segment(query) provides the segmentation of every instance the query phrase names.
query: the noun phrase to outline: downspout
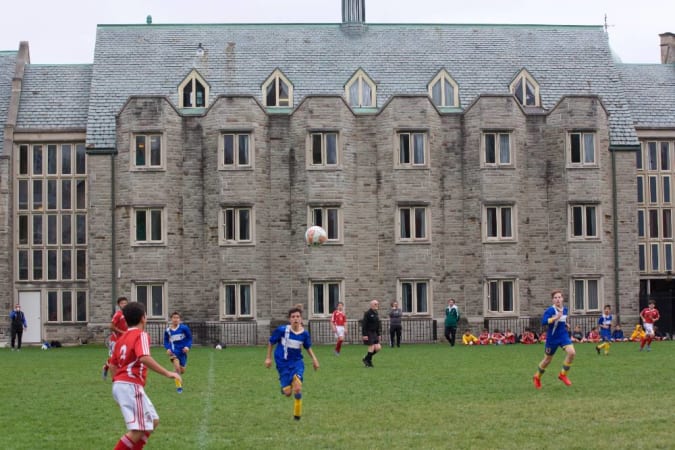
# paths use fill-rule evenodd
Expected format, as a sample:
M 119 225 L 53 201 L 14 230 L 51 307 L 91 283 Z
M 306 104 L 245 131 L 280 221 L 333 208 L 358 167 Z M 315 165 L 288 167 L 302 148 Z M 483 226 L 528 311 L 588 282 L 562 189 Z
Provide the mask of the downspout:
M 112 309 L 112 313 L 114 314 L 116 310 L 117 289 L 116 282 L 116 226 L 115 215 L 116 203 L 115 180 L 116 182 L 115 173 L 115 154 L 113 151 L 110 155 L 111 159 L 111 262 L 112 266 L 111 275 Z
M 618 210 L 617 187 L 616 160 L 616 151 L 610 147 L 612 170 L 612 201 L 613 233 L 614 273 L 614 294 L 617 319 L 619 322 L 621 317 L 620 298 L 620 284 L 619 279 L 620 275 L 619 266 L 619 253 L 618 222 Z

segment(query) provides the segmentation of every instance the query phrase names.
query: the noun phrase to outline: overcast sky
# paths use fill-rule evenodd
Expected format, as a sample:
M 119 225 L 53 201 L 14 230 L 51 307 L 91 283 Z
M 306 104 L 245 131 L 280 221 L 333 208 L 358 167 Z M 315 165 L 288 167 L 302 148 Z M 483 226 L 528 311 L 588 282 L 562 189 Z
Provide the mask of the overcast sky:
M 154 23 L 340 23 L 342 0 L 12 0 L 3 3 L 0 13 L 0 50 L 17 50 L 20 41 L 29 41 L 31 62 L 35 64 L 60 63 L 93 63 L 96 24 L 132 24 L 145 23 L 146 15 L 152 15 Z M 502 0 L 366 0 L 366 23 L 474 23 L 604 25 L 606 13 L 611 48 L 625 63 L 660 63 L 659 33 L 675 32 L 675 1 L 671 0 L 521 0 L 514 2 Z

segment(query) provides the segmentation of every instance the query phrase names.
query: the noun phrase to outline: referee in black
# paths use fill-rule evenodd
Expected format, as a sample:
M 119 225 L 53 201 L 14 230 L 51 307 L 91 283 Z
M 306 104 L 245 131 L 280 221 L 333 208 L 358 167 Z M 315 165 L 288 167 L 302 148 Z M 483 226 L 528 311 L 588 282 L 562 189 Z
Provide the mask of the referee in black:
M 381 324 L 378 313 L 379 305 L 378 300 L 372 300 L 370 303 L 370 309 L 365 312 L 362 322 L 362 338 L 365 345 L 368 345 L 368 353 L 362 360 L 366 368 L 373 368 L 372 359 L 374 354 L 381 350 L 380 338 L 381 336 Z

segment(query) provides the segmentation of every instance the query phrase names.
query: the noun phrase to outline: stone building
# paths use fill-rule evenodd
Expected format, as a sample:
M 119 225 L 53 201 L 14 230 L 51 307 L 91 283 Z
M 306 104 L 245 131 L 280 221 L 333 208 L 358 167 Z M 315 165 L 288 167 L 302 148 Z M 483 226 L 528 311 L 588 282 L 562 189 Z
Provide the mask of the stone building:
M 35 324 L 29 340 L 102 340 L 118 295 L 146 303 L 150 322 L 165 323 L 171 311 L 180 309 L 188 321 L 249 327 L 254 335 L 244 343 L 263 342 L 271 323 L 283 319 L 290 305 L 303 303 L 309 324 L 324 324 L 337 301 L 344 301 L 350 319 L 358 319 L 372 298 L 400 302 L 409 321 L 442 321 L 447 298 L 455 298 L 470 326 L 540 317 L 554 287 L 563 288 L 573 316 L 595 318 L 607 303 L 625 323 L 637 320 L 642 298 L 662 292 L 663 327 L 672 328 L 672 267 L 671 178 L 675 136 L 675 45 L 672 34 L 663 34 L 664 64 L 633 65 L 616 62 L 602 26 L 369 24 L 365 20 L 363 0 L 344 0 L 342 24 L 183 24 L 99 25 L 93 63 L 85 65 L 31 65 L 28 43 L 0 54 L 0 260 L 0 311 L 5 318 L 13 302 L 20 301 Z M 330 240 L 321 247 L 307 248 L 302 235 L 313 223 L 325 227 Z M 650 172 L 652 146 L 665 163 Z M 650 204 L 652 177 L 660 192 Z

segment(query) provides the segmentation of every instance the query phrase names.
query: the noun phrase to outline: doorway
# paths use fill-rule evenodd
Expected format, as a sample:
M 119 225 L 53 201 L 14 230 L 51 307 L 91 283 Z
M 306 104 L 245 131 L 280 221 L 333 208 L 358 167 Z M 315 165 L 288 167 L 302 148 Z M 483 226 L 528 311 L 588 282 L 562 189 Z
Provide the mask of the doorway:
M 41 343 L 42 322 L 41 317 L 41 291 L 20 291 L 18 294 L 19 303 L 24 314 L 28 327 L 24 330 L 22 342 L 28 344 Z

